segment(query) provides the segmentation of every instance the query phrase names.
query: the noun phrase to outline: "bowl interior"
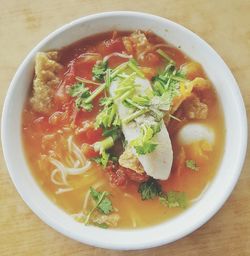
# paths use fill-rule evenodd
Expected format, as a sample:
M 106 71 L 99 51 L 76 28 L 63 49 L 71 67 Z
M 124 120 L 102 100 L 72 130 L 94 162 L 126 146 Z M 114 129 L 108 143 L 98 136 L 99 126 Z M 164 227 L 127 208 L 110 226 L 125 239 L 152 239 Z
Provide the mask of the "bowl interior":
M 165 19 L 148 14 L 129 12 L 114 12 L 88 16 L 68 24 L 51 34 L 35 47 L 26 58 L 19 68 L 11 84 L 5 101 L 2 119 L 2 141 L 5 159 L 11 176 L 19 193 L 32 210 L 44 221 L 58 231 L 72 238 L 82 242 L 101 247 L 115 249 L 136 249 L 153 247 L 171 242 L 193 231 L 207 221 L 223 204 L 231 192 L 238 178 L 245 156 L 247 133 L 245 109 L 238 87 L 231 73 L 224 62 L 210 46 L 193 33 L 181 26 Z M 34 57 L 36 52 L 60 48 L 85 37 L 114 29 L 119 30 L 151 30 L 175 46 L 180 47 L 188 56 L 202 64 L 203 68 L 214 85 L 221 102 L 225 117 L 226 135 L 224 155 L 216 176 L 206 192 L 200 200 L 182 214 L 162 224 L 148 228 L 133 230 L 104 230 L 89 226 L 84 226 L 76 222 L 49 200 L 36 183 L 27 165 L 23 152 L 21 136 L 21 118 L 23 106 L 30 89 L 34 67 Z

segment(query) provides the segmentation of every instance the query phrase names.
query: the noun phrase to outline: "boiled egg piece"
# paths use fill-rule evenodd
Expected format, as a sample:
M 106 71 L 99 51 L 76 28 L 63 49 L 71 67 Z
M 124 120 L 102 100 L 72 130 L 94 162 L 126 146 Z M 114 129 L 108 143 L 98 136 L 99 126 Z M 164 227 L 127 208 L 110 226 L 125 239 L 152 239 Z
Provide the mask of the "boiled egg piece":
M 213 129 L 204 124 L 198 123 L 190 123 L 192 124 L 187 124 L 183 126 L 180 130 L 178 134 L 178 139 L 181 144 L 184 145 L 190 144 L 201 141 L 205 141 L 209 143 L 210 145 L 214 144 L 215 137 Z

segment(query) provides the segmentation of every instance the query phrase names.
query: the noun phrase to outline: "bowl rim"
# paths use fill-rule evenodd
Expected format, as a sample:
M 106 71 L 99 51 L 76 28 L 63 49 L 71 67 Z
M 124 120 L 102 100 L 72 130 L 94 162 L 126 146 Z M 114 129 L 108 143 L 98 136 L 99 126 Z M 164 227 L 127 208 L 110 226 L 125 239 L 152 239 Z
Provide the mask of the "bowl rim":
M 151 248 L 173 242 L 189 234 L 197 229 L 212 218 L 212 217 L 223 205 L 229 197 L 237 182 L 244 164 L 247 146 L 247 139 L 248 135 L 247 131 L 247 120 L 245 106 L 237 83 L 230 70 L 218 53 L 206 42 L 193 32 L 181 25 L 165 18 L 150 14 L 141 12 L 127 11 L 113 11 L 111 12 L 103 12 L 82 17 L 66 24 L 60 27 L 40 41 L 27 55 L 23 61 L 19 66 L 14 76 L 8 89 L 4 104 L 2 113 L 1 132 L 1 138 L 4 158 L 7 166 L 8 171 L 17 190 L 21 197 L 34 213 L 44 222 L 54 229 L 66 236 L 80 242 L 99 247 L 109 249 L 121 249 L 126 250 Z M 238 160 L 238 168 L 234 173 L 234 178 L 227 188 L 224 193 L 224 197 L 218 199 L 216 207 L 210 209 L 206 214 L 191 225 L 186 230 L 182 230 L 170 239 L 157 239 L 147 244 L 143 243 L 130 245 L 121 243 L 119 244 L 114 244 L 105 241 L 101 242 L 97 241 L 93 238 L 83 238 L 73 232 L 67 233 L 66 229 L 58 225 L 49 217 L 34 206 L 29 198 L 25 195 L 23 193 L 15 178 L 14 172 L 11 167 L 9 155 L 8 157 L 6 147 L 8 143 L 7 133 L 8 127 L 6 127 L 6 121 L 8 118 L 7 112 L 10 99 L 10 96 L 15 88 L 16 78 L 20 72 L 24 69 L 30 58 L 41 47 L 56 36 L 77 25 L 85 22 L 97 19 L 110 17 L 119 15 L 136 16 L 143 18 L 151 18 L 160 22 L 168 22 L 168 23 L 189 34 L 205 46 L 221 63 L 224 67 L 227 73 L 227 75 L 235 86 L 231 88 L 234 92 L 238 102 L 240 110 L 240 116 L 244 141 L 242 141 L 241 150 L 242 154 Z M 128 231 L 124 231 L 125 234 Z

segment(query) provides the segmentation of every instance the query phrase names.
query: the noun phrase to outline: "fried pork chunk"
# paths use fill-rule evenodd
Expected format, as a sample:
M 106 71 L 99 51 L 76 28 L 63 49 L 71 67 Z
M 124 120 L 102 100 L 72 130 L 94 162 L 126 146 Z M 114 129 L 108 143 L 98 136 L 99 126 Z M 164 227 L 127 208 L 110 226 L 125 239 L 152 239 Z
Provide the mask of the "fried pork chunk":
M 41 52 L 37 53 L 35 61 L 35 76 L 33 82 L 33 95 L 30 101 L 33 109 L 38 112 L 46 114 L 48 113 L 52 106 L 52 96 L 53 88 L 60 83 L 60 78 L 59 80 L 58 74 L 62 68 L 61 64 L 58 63 L 58 52 L 54 51 L 45 53 Z
M 144 173 L 144 171 L 143 167 L 140 162 L 138 158 L 134 155 L 131 149 L 132 148 L 127 147 L 123 153 L 119 158 L 119 164 L 124 167 L 133 170 L 138 173 Z

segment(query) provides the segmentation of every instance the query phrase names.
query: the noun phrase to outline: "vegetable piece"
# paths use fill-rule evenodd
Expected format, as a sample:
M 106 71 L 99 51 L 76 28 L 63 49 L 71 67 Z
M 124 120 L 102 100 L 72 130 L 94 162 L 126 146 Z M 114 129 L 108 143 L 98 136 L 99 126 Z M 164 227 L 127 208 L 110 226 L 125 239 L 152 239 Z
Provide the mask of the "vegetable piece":
M 101 141 L 99 141 L 95 143 L 94 144 L 94 149 L 95 151 L 99 151 L 101 153 L 106 150 L 110 148 L 114 145 L 114 141 L 112 137 L 110 136 Z
M 188 168 L 194 171 L 198 171 L 199 169 L 199 168 L 194 160 L 186 160 L 185 164 L 187 168 Z
M 111 79 L 113 79 L 120 73 L 125 70 L 128 66 L 128 62 L 124 63 L 123 63 L 115 68 L 116 69 L 112 70 L 111 77 L 110 75 Z
M 84 83 L 76 83 L 69 89 L 69 93 L 72 97 L 76 97 L 75 102 L 77 109 L 81 109 L 82 108 L 86 110 L 87 111 L 91 111 L 93 108 L 93 104 L 90 102 L 105 88 L 105 84 L 100 85 L 95 91 L 91 94 L 88 88 L 86 88 Z
M 94 189 L 95 188 L 90 187 L 90 194 L 96 204 L 95 205 L 89 212 L 87 215 L 84 223 L 87 224 L 89 223 L 90 219 L 91 216 L 96 209 L 98 209 L 101 213 L 108 214 L 112 212 L 113 210 L 112 202 L 110 200 L 107 196 L 109 195 L 109 193 L 105 191 L 103 192 L 99 192 Z
M 142 109 L 140 110 L 139 110 L 135 112 L 123 119 L 122 118 L 122 123 L 125 124 L 126 124 L 132 121 L 138 117 L 148 112 L 150 110 L 148 109 Z
M 97 96 L 105 89 L 106 85 L 104 82 L 103 84 L 102 84 L 94 91 L 93 92 L 85 101 L 87 103 L 89 103 Z
M 154 129 L 154 128 L 144 125 L 142 125 L 141 129 L 141 133 L 139 137 L 135 139 L 130 142 L 130 146 L 134 147 L 138 155 L 144 155 L 150 153 L 156 149 L 157 144 L 152 141 L 152 139 L 155 134 L 156 133 L 160 131 L 160 127 L 159 126 Z
M 108 67 L 108 62 L 106 61 L 100 61 L 102 62 L 97 62 L 94 66 L 92 70 L 93 77 L 97 80 L 99 81 L 103 81 L 106 73 L 106 71 Z
M 95 188 L 90 187 L 90 194 L 91 196 L 97 204 L 96 207 L 101 213 L 108 214 L 113 211 L 112 203 L 110 199 L 109 199 L 106 197 L 110 194 L 109 193 L 105 191 L 103 192 L 99 192 L 94 189 Z
M 114 126 L 120 126 L 121 122 L 118 114 L 116 105 L 114 103 L 112 98 L 102 98 L 99 105 L 104 106 L 104 109 L 97 115 L 95 125 L 97 127 L 110 128 Z
M 108 153 L 104 152 L 103 152 L 101 156 L 91 158 L 91 160 L 95 161 L 96 163 L 104 167 L 105 169 L 107 165 L 109 160 L 110 156 Z
M 160 202 L 164 205 L 170 208 L 177 208 L 175 207 L 186 208 L 187 206 L 187 198 L 185 193 L 184 192 L 170 191 L 169 192 L 162 194 L 159 198 Z
M 94 225 L 101 228 L 106 229 L 110 227 L 105 223 L 102 223 L 100 224 L 96 222 L 94 222 Z
M 137 86 L 135 83 L 135 79 L 137 75 L 135 71 L 134 73 L 131 74 L 126 76 L 124 79 L 120 80 L 118 85 L 115 91 L 115 95 L 114 100 L 118 99 L 121 101 L 122 101 L 134 94 L 135 90 Z
M 166 60 L 171 63 L 175 63 L 163 50 L 159 49 L 157 49 L 156 52 L 162 57 Z
M 101 84 L 91 93 L 90 92 L 88 88 L 85 88 L 85 85 L 82 83 L 78 83 L 74 85 L 70 88 L 69 93 L 72 97 L 77 97 L 75 101 L 76 105 L 78 109 L 82 108 L 88 111 L 91 111 L 93 108 L 93 104 L 91 103 L 104 89 L 109 87 L 111 83 L 111 70 L 109 69 L 107 70 L 106 71 L 105 82 Z
M 138 76 L 142 78 L 143 78 L 145 77 L 143 72 L 138 68 L 138 65 L 135 59 L 130 59 L 128 62 L 128 66 L 134 71 L 135 71 Z
M 182 73 L 175 68 L 175 64 L 171 62 L 166 66 L 166 67 L 162 74 L 160 74 L 157 76 L 153 78 L 153 90 L 155 95 L 160 96 L 162 96 L 165 92 L 169 99 L 170 100 L 168 100 L 171 104 L 174 98 L 174 97 L 180 94 L 180 82 L 184 82 L 189 81 L 184 78 Z
M 69 92 L 70 96 L 75 97 L 76 97 L 75 102 L 77 109 L 79 109 L 83 108 L 88 111 L 91 111 L 93 107 L 94 106 L 90 103 L 87 103 L 86 100 L 90 95 L 90 92 L 88 88 L 86 88 L 84 83 L 75 83 L 69 90 Z
M 141 194 L 141 199 L 144 200 L 152 199 L 158 196 L 162 193 L 162 190 L 160 185 L 155 179 L 151 178 L 146 181 L 147 182 L 142 182 L 139 186 L 138 192 Z
M 101 141 L 94 143 L 94 149 L 96 152 L 100 152 L 101 156 L 99 157 L 94 158 L 93 160 L 102 165 L 105 167 L 106 167 L 108 162 L 110 158 L 110 154 L 105 151 L 110 148 L 114 145 L 114 139 L 110 136 Z
M 103 134 L 104 137 L 108 137 L 110 136 L 112 137 L 114 141 L 121 136 L 122 133 L 120 127 L 116 126 L 113 127 L 109 129 L 104 129 Z
M 138 155 L 143 155 L 148 154 L 154 151 L 157 145 L 158 144 L 148 143 L 143 143 L 143 144 L 138 146 L 134 146 L 134 148 L 135 148 Z

